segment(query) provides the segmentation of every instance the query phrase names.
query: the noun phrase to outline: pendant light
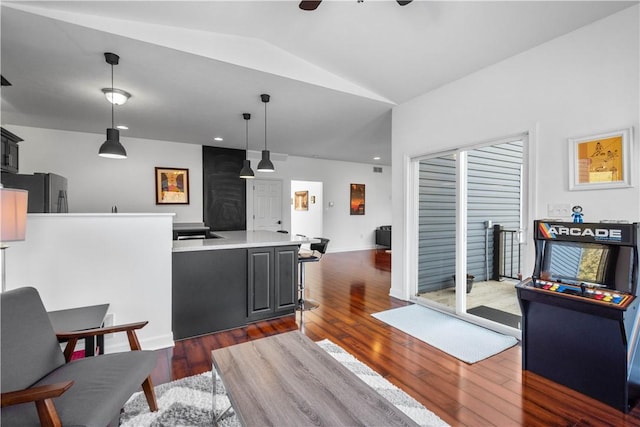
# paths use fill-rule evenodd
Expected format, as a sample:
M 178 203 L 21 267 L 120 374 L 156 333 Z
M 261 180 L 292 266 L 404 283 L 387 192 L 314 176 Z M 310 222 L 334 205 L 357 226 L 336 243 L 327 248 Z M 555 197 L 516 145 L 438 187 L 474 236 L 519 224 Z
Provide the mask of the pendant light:
M 248 139 L 248 122 L 252 116 L 248 113 L 243 113 L 243 117 L 245 121 L 246 125 L 246 158 L 243 162 L 243 167 L 240 173 L 240 178 L 247 179 L 251 179 L 255 178 L 253 170 L 251 168 L 250 161 L 248 158 L 248 146 L 249 148 Z
M 114 105 L 112 102 L 111 107 L 111 128 L 106 129 L 106 133 L 107 139 L 101 146 L 99 150 L 99 156 L 104 157 L 118 159 L 127 159 L 127 154 L 125 149 L 119 140 L 119 130 L 115 128 L 114 121 Z M 119 56 L 113 53 L 105 52 L 105 58 L 106 62 L 111 65 L 111 86 L 113 90 L 113 66 L 118 64 L 119 60 Z
M 266 94 L 262 94 L 261 99 L 265 106 L 265 147 L 262 153 L 262 160 L 258 163 L 257 171 L 262 172 L 274 172 L 275 169 L 273 164 L 270 159 L 270 153 L 267 149 L 267 104 L 270 100 L 270 95 Z

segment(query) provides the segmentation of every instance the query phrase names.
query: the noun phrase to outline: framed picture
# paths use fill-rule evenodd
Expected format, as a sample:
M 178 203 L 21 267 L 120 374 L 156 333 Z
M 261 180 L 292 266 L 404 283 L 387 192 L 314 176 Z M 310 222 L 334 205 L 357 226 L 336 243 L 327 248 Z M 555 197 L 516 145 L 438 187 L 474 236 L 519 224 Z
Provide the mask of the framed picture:
M 586 137 L 569 139 L 569 156 L 570 160 L 569 171 L 569 190 L 587 190 L 631 187 L 632 156 L 631 151 L 632 128 Z
M 156 196 L 156 204 L 189 204 L 189 180 L 188 169 L 171 168 L 155 167 L 155 174 Z
M 294 209 L 300 211 L 307 211 L 308 209 L 308 191 L 296 191 L 295 194 L 294 205 Z
M 365 184 L 350 184 L 350 215 L 365 215 Z

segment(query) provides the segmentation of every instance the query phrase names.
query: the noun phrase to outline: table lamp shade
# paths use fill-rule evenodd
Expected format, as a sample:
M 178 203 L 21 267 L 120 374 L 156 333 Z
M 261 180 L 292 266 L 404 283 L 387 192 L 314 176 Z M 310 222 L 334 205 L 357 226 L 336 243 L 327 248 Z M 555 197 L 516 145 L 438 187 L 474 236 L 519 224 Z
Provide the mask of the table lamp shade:
M 18 189 L 0 188 L 0 221 L 1 225 L 0 234 L 0 242 L 19 241 L 25 240 L 28 196 L 28 191 Z

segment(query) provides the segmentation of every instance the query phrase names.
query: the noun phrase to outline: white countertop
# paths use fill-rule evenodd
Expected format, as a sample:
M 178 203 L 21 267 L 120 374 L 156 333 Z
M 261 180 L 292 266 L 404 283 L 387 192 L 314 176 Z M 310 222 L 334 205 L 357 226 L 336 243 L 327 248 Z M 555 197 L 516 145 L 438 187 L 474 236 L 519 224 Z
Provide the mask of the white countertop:
M 305 243 L 312 243 L 317 240 L 294 235 L 270 231 L 213 231 L 211 232 L 221 238 L 205 239 L 177 240 L 173 241 L 173 252 L 182 252 L 204 250 L 216 250 L 246 248 L 275 246 L 298 245 Z

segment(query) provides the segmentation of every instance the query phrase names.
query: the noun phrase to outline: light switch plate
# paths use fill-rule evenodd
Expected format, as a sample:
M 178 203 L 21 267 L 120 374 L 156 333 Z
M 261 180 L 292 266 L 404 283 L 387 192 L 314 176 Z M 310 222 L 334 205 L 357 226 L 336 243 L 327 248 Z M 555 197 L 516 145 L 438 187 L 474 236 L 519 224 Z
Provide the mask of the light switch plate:
M 571 217 L 571 206 L 568 204 L 548 204 L 548 210 L 547 215 L 550 217 Z

